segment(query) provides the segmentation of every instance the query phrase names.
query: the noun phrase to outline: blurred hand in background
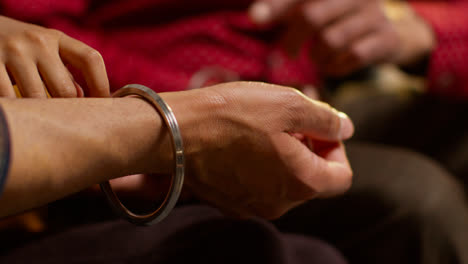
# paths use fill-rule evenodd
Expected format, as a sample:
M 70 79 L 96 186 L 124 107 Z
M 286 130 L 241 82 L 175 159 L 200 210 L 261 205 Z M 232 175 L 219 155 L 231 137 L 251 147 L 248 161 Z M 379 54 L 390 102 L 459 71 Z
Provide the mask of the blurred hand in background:
M 284 40 L 288 50 L 297 50 L 305 40 L 313 40 L 315 44 L 311 52 L 312 59 L 319 65 L 319 69 L 327 76 L 343 76 L 370 65 L 387 62 L 403 65 L 413 63 L 431 51 L 434 45 L 434 39 L 431 28 L 419 17 L 415 14 L 405 2 L 401 1 L 385 2 L 381 0 L 259 0 L 250 7 L 249 15 L 256 24 L 286 23 L 289 27 Z

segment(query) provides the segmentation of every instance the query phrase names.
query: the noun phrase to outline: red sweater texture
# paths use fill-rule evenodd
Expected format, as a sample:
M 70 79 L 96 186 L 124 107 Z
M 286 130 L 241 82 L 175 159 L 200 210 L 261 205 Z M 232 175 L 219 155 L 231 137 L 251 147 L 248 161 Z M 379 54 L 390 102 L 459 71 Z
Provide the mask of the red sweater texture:
M 148 86 L 157 91 L 174 91 L 186 89 L 196 73 L 204 69 L 213 67 L 237 74 L 241 80 L 258 80 L 287 85 L 319 84 L 320 80 L 316 65 L 309 59 L 307 47 L 312 47 L 306 43 L 295 58 L 288 57 L 280 44 L 282 35 L 281 29 L 256 27 L 248 18 L 246 11 L 252 0 L 221 1 L 217 0 L 71 0 L 0 0 L 0 9 L 3 15 L 57 29 L 90 45 L 101 53 L 105 61 L 112 89 L 116 89 L 128 83 L 139 83 Z M 433 28 L 436 35 L 438 45 L 431 55 L 428 73 L 428 90 L 433 93 L 450 96 L 468 96 L 468 4 L 468 0 L 431 0 L 420 1 L 412 0 L 411 5 Z

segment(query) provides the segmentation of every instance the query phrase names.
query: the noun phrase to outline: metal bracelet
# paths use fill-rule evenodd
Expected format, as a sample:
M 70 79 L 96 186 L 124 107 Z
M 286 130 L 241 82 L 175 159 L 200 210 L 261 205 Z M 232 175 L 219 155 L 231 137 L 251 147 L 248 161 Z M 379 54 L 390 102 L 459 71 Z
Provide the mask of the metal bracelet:
M 153 105 L 161 115 L 167 126 L 171 136 L 173 151 L 174 165 L 170 188 L 163 202 L 158 209 L 151 213 L 142 215 L 133 213 L 122 204 L 110 185 L 109 181 L 100 184 L 101 189 L 105 194 L 110 203 L 112 208 L 122 217 L 126 219 L 130 222 L 137 225 L 149 225 L 157 223 L 164 219 L 176 205 L 182 189 L 184 178 L 184 172 L 185 166 L 183 142 L 177 121 L 171 109 L 156 92 L 145 86 L 136 84 L 131 84 L 125 86 L 114 93 L 112 97 L 121 97 L 131 95 L 136 95 L 140 96 Z

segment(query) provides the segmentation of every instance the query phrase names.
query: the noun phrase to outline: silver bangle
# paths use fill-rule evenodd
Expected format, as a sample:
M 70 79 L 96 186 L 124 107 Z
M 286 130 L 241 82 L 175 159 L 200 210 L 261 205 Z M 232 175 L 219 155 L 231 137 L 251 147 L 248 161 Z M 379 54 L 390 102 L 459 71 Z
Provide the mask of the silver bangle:
M 126 219 L 130 222 L 137 225 L 149 225 L 157 223 L 166 218 L 176 204 L 180 195 L 183 185 L 185 164 L 183 143 L 179 127 L 176 119 L 171 109 L 156 92 L 145 86 L 136 84 L 131 84 L 125 86 L 114 93 L 112 97 L 121 97 L 131 95 L 136 95 L 140 96 L 153 105 L 161 115 L 167 126 L 171 136 L 173 150 L 174 166 L 171 182 L 170 189 L 163 202 L 154 212 L 142 215 L 136 214 L 126 208 L 119 199 L 108 181 L 100 184 L 101 189 L 105 194 L 110 203 L 112 208 L 122 217 Z

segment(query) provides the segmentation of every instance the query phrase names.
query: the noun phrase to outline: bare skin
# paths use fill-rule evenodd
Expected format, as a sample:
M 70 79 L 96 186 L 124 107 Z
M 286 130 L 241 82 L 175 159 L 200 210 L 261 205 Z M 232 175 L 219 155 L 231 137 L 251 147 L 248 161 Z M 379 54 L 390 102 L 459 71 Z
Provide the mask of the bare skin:
M 187 163 L 187 175 L 186 184 L 198 197 L 227 211 L 243 215 L 255 215 L 267 218 L 275 218 L 304 201 L 317 197 L 342 193 L 350 186 L 352 175 L 341 140 L 349 138 L 353 132 L 353 126 L 348 118 L 325 104 L 310 100 L 294 89 L 259 83 L 246 83 L 241 82 L 220 85 L 192 91 L 160 94 L 173 109 L 180 125 L 185 144 Z M 0 215 L 5 216 L 43 205 L 106 180 L 137 173 L 168 173 L 171 167 L 171 151 L 167 133 L 157 112 L 146 102 L 137 98 L 97 99 L 25 99 L 21 100 L 1 99 L 0 103 L 5 111 L 12 137 L 12 160 L 5 191 L 0 200 Z M 302 134 L 314 140 L 320 148 L 314 153 L 293 136 L 293 132 Z
M 282 22 L 290 25 L 285 38 L 286 47 L 293 50 L 306 40 L 314 39 L 317 44 L 312 51 L 312 59 L 320 65 L 320 69 L 324 74 L 334 76 L 341 76 L 345 75 L 369 65 L 387 62 L 403 65 L 412 64 L 431 52 L 436 43 L 431 28 L 419 17 L 414 13 L 404 1 L 398 3 L 402 15 L 397 19 L 390 19 L 383 6 L 383 0 L 258 0 L 251 7 L 249 13 L 253 21 L 259 24 L 265 24 Z
M 89 90 L 87 96 L 96 97 L 109 97 L 109 84 L 103 59 L 98 52 L 85 44 L 68 36 L 57 30 L 49 29 L 36 25 L 26 23 L 2 16 L 0 16 L 0 97 L 16 97 L 13 84 L 17 85 L 23 97 L 47 98 L 46 89 L 52 97 L 78 97 L 83 96 L 83 90 L 74 80 L 66 66 L 68 64 L 81 71 L 86 81 Z

